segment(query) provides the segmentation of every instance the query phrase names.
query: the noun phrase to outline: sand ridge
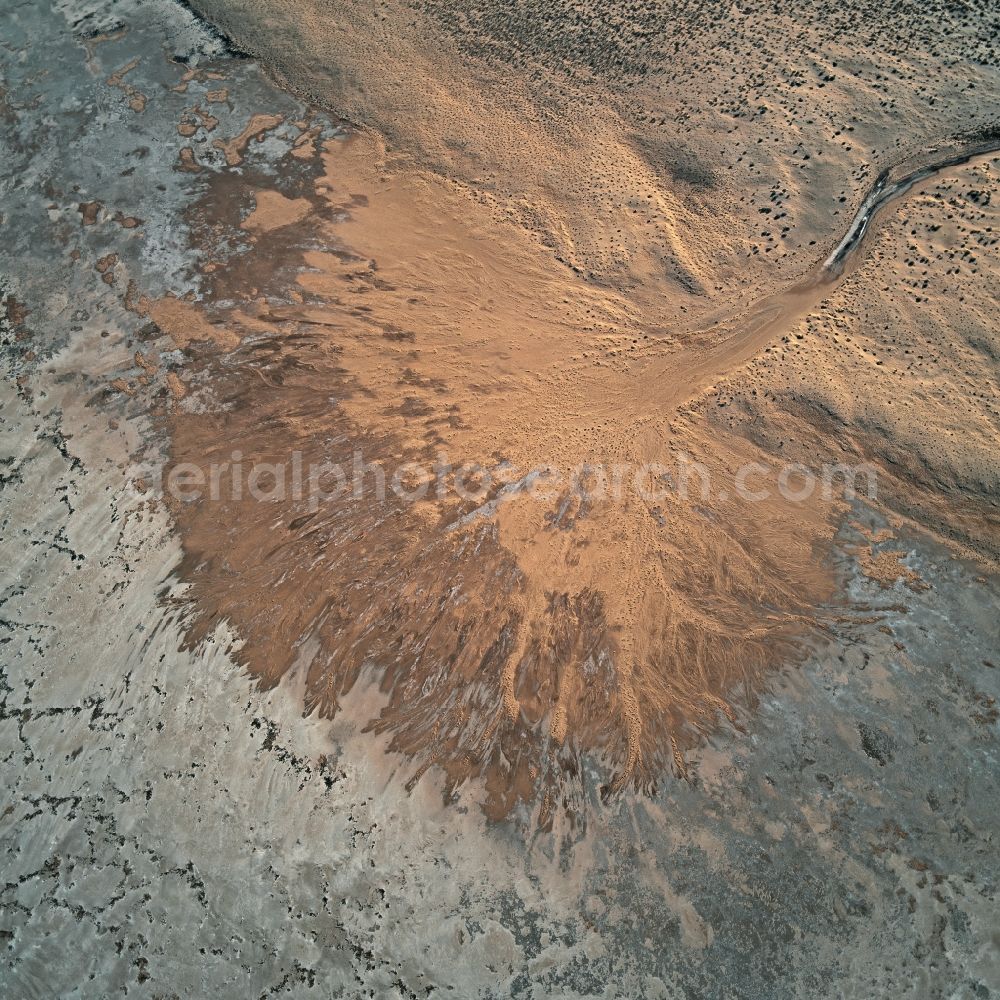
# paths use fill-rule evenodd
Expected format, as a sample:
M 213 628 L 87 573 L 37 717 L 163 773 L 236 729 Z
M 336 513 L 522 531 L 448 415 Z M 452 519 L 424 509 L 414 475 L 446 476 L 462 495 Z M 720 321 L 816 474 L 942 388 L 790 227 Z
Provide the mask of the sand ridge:
M 193 5 L 270 69 L 281 82 L 356 124 L 376 130 L 397 154 L 455 186 L 472 202 L 525 229 L 549 249 L 553 267 L 567 267 L 597 286 L 644 297 L 653 287 L 676 322 L 707 312 L 739 291 L 770 291 L 776 282 L 804 274 L 837 213 L 848 216 L 863 187 L 886 165 L 944 135 L 995 119 L 988 97 L 997 88 L 997 49 L 990 41 L 990 3 L 980 0 L 960 10 L 940 4 L 866 2 L 849 9 L 813 1 L 784 12 L 765 2 L 628 4 L 559 0 L 538 11 L 521 0 L 491 0 L 473 5 L 446 0 L 380 0 L 379 4 L 331 8 L 311 0 L 197 0 Z

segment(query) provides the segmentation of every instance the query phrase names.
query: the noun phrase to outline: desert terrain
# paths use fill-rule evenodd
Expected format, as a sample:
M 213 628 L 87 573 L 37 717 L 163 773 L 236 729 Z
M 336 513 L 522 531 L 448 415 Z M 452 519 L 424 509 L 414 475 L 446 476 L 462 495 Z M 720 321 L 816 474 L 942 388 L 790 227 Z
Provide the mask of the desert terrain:
M 2 817 L 4 981 L 12 995 L 658 996 L 986 996 L 1000 987 L 994 930 L 998 630 L 1000 94 L 996 15 L 989 4 L 802 5 L 793 13 L 763 4 L 378 3 L 62 0 L 38 8 L 10 4 L 0 86 L 3 388 L 3 748 L 9 799 Z

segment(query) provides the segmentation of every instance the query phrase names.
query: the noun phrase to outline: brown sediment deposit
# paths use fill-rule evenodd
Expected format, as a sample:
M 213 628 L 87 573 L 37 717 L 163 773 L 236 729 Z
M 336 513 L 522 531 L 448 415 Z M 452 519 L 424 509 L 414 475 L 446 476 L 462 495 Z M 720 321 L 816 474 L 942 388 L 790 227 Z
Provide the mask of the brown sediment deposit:
M 212 144 L 223 153 L 229 166 L 238 166 L 242 161 L 247 144 L 252 140 L 262 138 L 267 132 L 281 124 L 283 116 L 268 114 L 257 114 L 252 116 L 246 126 L 238 135 L 228 140 L 217 139 Z
M 179 150 L 177 163 L 175 169 L 184 172 L 196 173 L 200 171 L 201 167 L 196 158 L 193 147 L 183 147 Z
M 388 700 L 370 726 L 413 760 L 414 776 L 438 766 L 451 786 L 480 777 L 492 817 L 527 801 L 549 816 L 587 756 L 605 762 L 612 790 L 685 771 L 685 749 L 720 724 L 737 724 L 776 668 L 793 660 L 837 591 L 829 550 L 849 508 L 841 494 L 800 493 L 803 470 L 867 464 L 877 475 L 879 504 L 990 563 L 998 557 L 995 450 L 999 424 L 989 360 L 997 356 L 989 304 L 997 289 L 995 247 L 997 168 L 989 152 L 927 178 L 870 224 L 864 254 L 826 266 L 878 170 L 890 163 L 915 164 L 918 148 L 899 145 L 872 67 L 828 43 L 804 75 L 785 64 L 770 29 L 746 19 L 729 42 L 766 64 L 778 82 L 756 95 L 749 67 L 717 80 L 678 42 L 659 53 L 657 74 L 624 45 L 605 60 L 589 50 L 586 16 L 561 69 L 532 47 L 510 76 L 510 40 L 496 23 L 454 27 L 443 3 L 385 33 L 358 8 L 333 25 L 310 4 L 294 4 L 298 15 L 231 32 L 294 84 L 365 126 L 300 157 L 312 175 L 267 191 L 233 179 L 252 214 L 229 222 L 256 235 L 251 251 L 207 272 L 204 304 L 164 297 L 144 309 L 190 356 L 192 391 L 169 412 L 173 466 L 194 462 L 217 485 L 254 468 L 257 486 L 174 504 L 194 610 L 193 642 L 227 621 L 244 642 L 236 655 L 267 685 L 293 673 L 304 679 L 306 710 L 332 716 L 357 680 L 372 670 Z M 911 86 L 892 91 L 920 128 L 940 136 L 963 104 L 957 74 L 945 66 L 933 103 Z M 703 113 L 695 128 L 676 91 L 662 112 L 669 52 L 700 87 Z M 357 467 L 369 485 L 323 500 L 286 477 L 329 464 L 314 486 L 337 487 L 331 468 Z M 234 140 L 214 143 L 236 167 L 250 139 L 283 123 L 280 116 L 257 114 Z M 865 564 L 887 587 L 908 574 L 895 551 L 880 551 Z M 871 56 L 915 72 L 925 58 L 919 45 L 905 55 L 876 47 Z M 433 467 L 446 487 L 403 497 Z M 272 6 L 203 3 L 229 31 L 228 11 Z M 463 468 L 483 488 L 474 496 L 453 487 Z M 803 84 L 836 99 L 799 106 Z M 336 71 L 316 54 L 320 43 L 339 53 Z M 784 493 L 767 476 L 791 466 Z M 805 49 L 824 22 L 794 36 Z M 372 492 L 399 472 L 398 489 Z M 504 100 L 493 101 L 504 65 Z M 626 14 L 627 38 L 643 48 Z M 537 32 L 562 30 L 543 18 Z
M 190 302 L 169 295 L 157 300 L 140 299 L 136 310 L 142 315 L 147 315 L 173 340 L 177 347 L 184 348 L 195 342 L 211 342 L 223 349 L 232 349 L 239 344 L 239 336 L 224 326 L 209 322 L 202 311 Z
M 204 128 L 206 132 L 214 131 L 218 124 L 218 118 L 202 110 L 200 106 L 196 105 L 186 110 L 183 119 L 177 126 L 178 134 L 188 138 L 194 136 L 200 128 Z
M 81 216 L 81 225 L 88 226 L 96 224 L 99 213 L 103 206 L 99 201 L 91 201 L 93 202 L 79 203 L 78 210 Z
M 135 58 L 111 75 L 106 81 L 108 85 L 120 89 L 127 98 L 131 110 L 137 113 L 142 113 L 146 108 L 147 97 L 124 79 L 138 65 L 139 59 Z
M 168 372 L 166 376 L 166 380 L 168 388 L 172 396 L 176 399 L 182 399 L 187 393 L 187 389 L 184 383 L 176 373 L 172 372 Z
M 115 212 L 114 221 L 124 229 L 135 229 L 143 224 L 143 220 L 137 217 L 131 216 L 126 216 L 120 212 Z
M 255 207 L 243 222 L 242 227 L 256 233 L 266 232 L 301 221 L 311 211 L 312 205 L 306 198 L 288 199 L 277 191 L 264 191 L 255 193 Z
M 192 82 L 196 81 L 200 82 L 217 81 L 225 79 L 225 75 L 219 72 L 196 67 L 188 66 L 184 70 L 179 83 L 172 88 L 176 93 L 187 93 Z M 222 94 L 224 99 L 227 92 L 223 90 L 209 92 L 213 95 L 212 100 L 217 100 L 215 95 Z
M 111 253 L 99 259 L 95 264 L 95 268 L 101 276 L 103 281 L 107 284 L 113 284 L 114 280 L 114 269 L 118 262 L 118 254 Z
M 675 760 L 675 749 L 755 697 L 767 666 L 787 658 L 809 608 L 829 593 L 829 574 L 814 564 L 811 545 L 833 531 L 827 511 L 775 501 L 755 506 L 735 498 L 646 501 L 634 493 L 601 499 L 585 476 L 542 493 L 510 493 L 489 517 L 476 514 L 491 498 L 464 501 L 452 494 L 412 504 L 393 494 L 315 505 L 312 497 L 185 503 L 177 508 L 204 628 L 223 618 L 249 636 L 247 663 L 271 683 L 295 667 L 306 672 L 307 706 L 331 715 L 368 662 L 383 665 L 390 704 L 375 723 L 424 766 L 436 762 L 455 780 L 485 774 L 492 810 L 500 815 L 537 783 L 553 779 L 579 749 L 602 749 L 618 770 L 618 785 L 634 778 L 650 783 Z M 747 453 L 739 440 L 713 441 L 676 403 L 699 392 L 697 382 L 677 396 L 692 360 L 678 356 L 673 379 L 652 377 L 671 355 L 669 337 L 633 350 L 614 326 L 630 309 L 618 296 L 591 291 L 563 271 L 553 275 L 521 229 L 490 220 L 482 231 L 469 220 L 464 203 L 434 178 L 386 174 L 385 151 L 375 138 L 365 135 L 327 145 L 315 190 L 326 204 L 310 221 L 315 241 L 331 249 L 302 252 L 298 301 L 257 298 L 240 306 L 272 330 L 212 372 L 218 411 L 173 415 L 174 458 L 208 466 L 241 452 L 247 462 L 351 464 L 356 450 L 388 471 L 447 452 L 455 463 L 520 468 L 629 465 L 628 474 L 680 452 L 694 452 L 721 477 Z M 777 566 L 770 553 L 791 521 L 800 526 Z M 241 290 L 220 283 L 216 296 L 239 301 Z M 269 255 L 265 230 L 255 252 Z

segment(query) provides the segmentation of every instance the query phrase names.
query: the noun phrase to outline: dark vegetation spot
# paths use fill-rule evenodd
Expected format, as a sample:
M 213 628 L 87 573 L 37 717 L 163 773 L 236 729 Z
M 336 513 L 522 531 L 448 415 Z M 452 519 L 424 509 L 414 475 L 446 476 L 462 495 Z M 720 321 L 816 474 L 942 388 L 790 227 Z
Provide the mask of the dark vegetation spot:
M 886 733 L 874 727 L 869 726 L 864 723 L 859 723 L 858 728 L 861 737 L 862 747 L 867 755 L 881 766 L 883 766 L 892 761 L 896 748 L 895 741 Z

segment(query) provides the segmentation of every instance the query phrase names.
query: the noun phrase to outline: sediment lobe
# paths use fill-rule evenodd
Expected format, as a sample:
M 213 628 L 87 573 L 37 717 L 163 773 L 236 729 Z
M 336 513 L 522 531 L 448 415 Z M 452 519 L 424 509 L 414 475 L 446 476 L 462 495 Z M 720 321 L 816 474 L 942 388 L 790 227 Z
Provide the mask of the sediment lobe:
M 587 315 L 622 308 L 616 299 L 550 272 L 531 240 L 514 225 L 477 229 L 461 199 L 435 180 L 406 173 L 384 175 L 385 153 L 377 139 L 365 134 L 328 145 L 315 189 L 322 201 L 313 215 L 303 251 L 294 293 L 280 301 L 234 283 L 235 272 L 216 272 L 215 298 L 241 304 L 214 318 L 220 327 L 251 323 L 255 336 L 219 364 L 211 352 L 203 362 L 214 404 L 175 412 L 172 422 L 173 457 L 208 468 L 231 461 L 287 468 L 293 454 L 301 468 L 372 466 L 358 496 L 347 490 L 327 504 L 312 494 L 206 499 L 176 509 L 200 616 L 197 637 L 226 619 L 248 640 L 242 656 L 271 683 L 296 668 L 305 675 L 307 709 L 332 714 L 367 665 L 373 664 L 391 701 L 375 723 L 424 766 L 438 763 L 455 781 L 481 774 L 496 814 L 578 767 L 580 749 L 604 752 L 618 780 L 651 783 L 666 769 L 683 767 L 682 748 L 758 693 L 766 668 L 787 657 L 808 608 L 828 591 L 827 575 L 814 567 L 810 545 L 829 519 L 824 508 L 716 497 L 694 479 L 689 501 L 652 479 L 635 489 L 639 469 L 669 479 L 688 458 L 725 484 L 748 450 L 738 440 L 712 441 L 682 417 L 657 370 L 670 361 L 669 340 L 625 342 L 587 324 Z M 471 498 L 450 489 L 411 501 L 389 489 L 375 496 L 377 467 L 387 476 L 411 463 L 429 469 L 443 454 L 455 466 L 584 472 L 499 498 L 499 480 Z M 627 471 L 620 496 L 596 486 L 615 466 Z M 253 253 L 275 259 L 264 232 Z
M 236 36 L 293 81 L 371 125 L 321 148 L 306 179 L 282 179 L 277 193 L 232 174 L 227 198 L 250 209 L 227 223 L 254 241 L 247 258 L 211 269 L 200 311 L 214 332 L 193 355 L 195 391 L 171 413 L 172 459 L 208 468 L 241 455 L 243 463 L 353 466 L 355 452 L 385 472 L 447 460 L 494 470 L 594 470 L 550 488 L 464 498 L 449 490 L 410 502 L 395 492 L 347 494 L 317 506 L 309 495 L 232 496 L 175 505 L 196 612 L 193 639 L 228 621 L 245 641 L 239 655 L 268 684 L 296 672 L 304 677 L 307 709 L 332 715 L 363 672 L 373 671 L 389 700 L 372 725 L 414 760 L 413 773 L 440 766 L 450 785 L 480 777 L 489 813 L 499 817 L 525 801 L 550 818 L 588 753 L 606 761 L 611 789 L 653 784 L 670 769 L 683 774 L 685 747 L 754 701 L 771 671 L 791 659 L 835 585 L 825 557 L 846 507 L 833 496 L 748 498 L 732 487 L 740 468 L 770 468 L 784 455 L 811 465 L 874 461 L 895 496 L 953 526 L 961 541 L 990 552 L 993 516 L 973 489 L 959 519 L 934 504 L 947 469 L 925 448 L 936 476 L 912 477 L 882 459 L 869 427 L 852 423 L 848 406 L 818 418 L 806 397 L 768 344 L 793 340 L 818 301 L 803 299 L 779 330 L 763 314 L 745 337 L 751 302 L 827 259 L 851 218 L 819 211 L 821 181 L 844 184 L 844 204 L 861 200 L 849 170 L 869 155 L 833 135 L 813 155 L 830 160 L 805 182 L 777 151 L 763 154 L 785 192 L 759 206 L 754 180 L 739 197 L 720 169 L 718 115 L 734 122 L 730 150 L 756 133 L 743 116 L 703 95 L 708 112 L 694 125 L 677 110 L 663 161 L 651 159 L 652 131 L 623 131 L 623 108 L 637 109 L 661 77 L 624 57 L 585 60 L 586 38 L 569 46 L 571 74 L 537 51 L 479 32 L 484 49 L 467 45 L 467 24 L 441 39 L 441 8 L 401 21 L 401 7 L 377 8 L 394 32 L 363 13 L 302 4 L 279 20 L 268 5 L 204 5 L 226 29 L 236 10 L 247 17 Z M 976 398 L 963 407 L 970 467 L 988 460 L 996 410 Z M 939 107 L 908 86 L 893 94 L 925 124 L 951 114 L 957 69 L 940 72 Z M 842 364 L 839 341 L 818 337 L 792 359 L 821 383 Z M 650 488 L 610 496 L 593 478 L 616 467 L 652 470 Z M 774 131 L 792 150 L 821 116 L 818 100 Z M 982 356 L 970 348 L 940 362 L 975 378 Z M 777 85 L 756 84 L 777 110 L 795 89 L 779 72 Z M 678 490 L 682 462 L 697 463 L 709 486 Z M 510 77 L 504 106 L 495 105 L 497 45 Z M 754 41 L 715 26 L 710 52 Z M 778 218 L 757 238 L 746 221 L 761 206 Z M 602 130 L 579 108 L 588 94 L 613 126 Z M 866 392 L 872 372 L 859 368 L 836 385 Z M 897 322 L 919 339 L 922 319 L 905 304 Z M 151 316 L 177 314 L 171 300 L 145 306 Z M 773 41 L 753 65 L 763 73 L 775 58 Z M 711 170 L 690 149 L 716 149 Z M 691 78 L 703 78 L 699 59 L 689 53 Z M 745 86 L 750 69 L 730 67 Z M 996 186 L 987 163 L 982 184 Z

